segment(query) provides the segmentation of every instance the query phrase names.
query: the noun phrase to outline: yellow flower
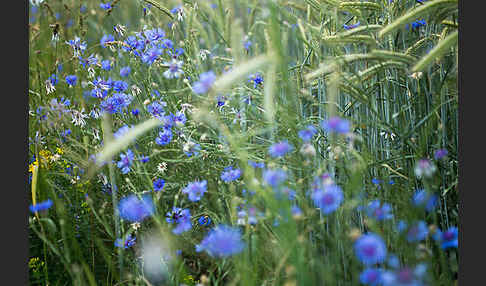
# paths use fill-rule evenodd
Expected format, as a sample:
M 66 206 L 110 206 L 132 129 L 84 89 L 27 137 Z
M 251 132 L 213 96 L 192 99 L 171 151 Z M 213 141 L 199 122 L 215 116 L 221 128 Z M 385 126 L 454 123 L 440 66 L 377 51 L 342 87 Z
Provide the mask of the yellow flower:
M 29 165 L 29 172 L 32 173 L 34 168 L 34 167 L 38 165 L 38 161 L 36 158 L 36 161 L 35 161 Z
M 61 155 L 64 154 L 63 150 L 61 148 L 57 147 L 56 148 L 56 152 Z

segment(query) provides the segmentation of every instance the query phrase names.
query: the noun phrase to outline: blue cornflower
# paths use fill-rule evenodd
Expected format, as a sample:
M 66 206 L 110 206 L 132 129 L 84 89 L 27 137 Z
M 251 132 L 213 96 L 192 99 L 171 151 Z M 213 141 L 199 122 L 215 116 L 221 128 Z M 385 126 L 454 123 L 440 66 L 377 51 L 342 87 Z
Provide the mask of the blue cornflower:
M 428 229 L 426 223 L 423 221 L 418 221 L 408 229 L 407 236 L 407 241 L 412 242 L 416 242 L 424 240 L 427 237 L 428 233 Z
M 354 248 L 356 256 L 362 263 L 366 265 L 370 265 L 384 262 L 386 257 L 387 251 L 385 243 L 382 238 L 378 235 L 373 233 L 369 233 L 363 235 L 358 238 L 354 244 Z
M 403 267 L 403 268 L 391 271 L 384 271 L 381 276 L 381 282 L 383 286 L 420 286 L 425 285 L 421 280 L 426 272 L 426 268 L 427 268 L 425 264 L 421 263 L 416 266 L 414 270 L 408 267 Z
M 168 79 L 177 78 L 181 77 L 179 76 L 185 73 L 182 71 L 183 62 L 175 59 L 173 58 L 171 62 L 165 62 L 164 65 L 168 66 L 168 69 L 167 70 L 163 72 L 163 76 Z
M 88 58 L 84 59 L 83 57 L 79 56 L 78 55 L 79 62 L 83 67 L 84 68 L 88 67 L 88 68 L 92 66 L 92 65 L 96 65 L 98 62 L 98 60 L 94 54 L 91 54 Z
M 100 104 L 100 106 L 103 110 L 112 114 L 115 113 L 120 112 L 130 104 L 133 98 L 130 96 L 126 94 L 122 93 L 116 93 L 111 97 L 107 98 L 103 101 Z
M 201 216 L 198 220 L 199 225 L 204 226 L 208 226 L 210 225 L 212 220 L 211 219 L 209 216 L 205 215 L 203 216 Z
M 153 115 L 154 116 L 159 118 L 163 116 L 165 112 L 164 108 L 166 105 L 166 103 L 164 102 L 155 101 L 147 106 L 147 111 Z
M 154 43 L 160 40 L 164 39 L 165 35 L 165 31 L 163 29 L 159 28 L 155 28 L 151 30 L 145 30 L 144 33 L 145 38 L 150 42 Z
M 437 160 L 441 159 L 447 156 L 448 152 L 446 149 L 439 149 L 434 152 L 434 158 Z
M 245 50 L 249 51 L 250 47 L 252 46 L 252 42 L 249 40 L 248 40 L 244 42 L 244 46 Z
M 173 49 L 174 44 L 173 43 L 170 39 L 163 39 L 161 44 L 162 48 L 170 50 Z
M 38 212 L 41 211 L 46 210 L 52 207 L 53 203 L 54 202 L 50 199 L 47 200 L 39 203 L 38 203 L 34 205 L 30 205 L 29 208 L 32 213 Z
M 337 116 L 335 116 L 328 119 L 329 120 L 324 120 L 321 122 L 321 126 L 325 131 L 330 132 L 334 132 L 340 134 L 345 134 L 349 132 L 350 130 L 350 122 Z
M 172 139 L 172 131 L 169 129 L 164 129 L 163 131 L 159 132 L 159 134 L 155 141 L 158 145 L 162 145 L 163 146 L 169 144 Z
M 275 158 L 277 157 L 281 157 L 290 152 L 293 150 L 293 146 L 289 144 L 287 140 L 283 140 L 285 141 L 281 141 L 274 144 L 269 147 L 268 151 L 270 155 L 271 156 Z
M 180 111 L 177 111 L 174 120 L 176 124 L 176 125 L 180 126 L 184 125 L 187 120 L 186 116 L 185 116 L 184 112 Z
M 360 275 L 360 282 L 363 284 L 373 286 L 381 285 L 381 274 L 383 270 L 379 268 L 368 268 L 364 270 L 363 270 Z
M 379 183 L 380 185 L 382 181 L 376 178 L 372 178 L 371 182 L 375 185 L 379 186 Z
M 233 169 L 233 166 L 229 166 L 228 168 L 227 166 L 221 174 L 221 180 L 223 180 L 225 182 L 230 182 L 236 180 L 241 177 L 241 170 L 237 168 L 238 169 Z
M 75 75 L 67 75 L 65 79 L 68 85 L 71 86 L 75 86 L 77 81 L 77 76 Z
M 82 42 L 80 38 L 79 37 L 75 37 L 74 40 L 70 40 L 67 42 L 66 43 L 72 48 L 74 53 L 74 57 L 77 57 L 86 50 L 87 46 L 86 42 Z
M 106 3 L 100 3 L 100 8 L 105 9 L 103 10 L 108 10 L 112 8 L 111 3 L 112 2 L 108 2 Z
M 309 142 L 312 138 L 317 132 L 317 129 L 312 125 L 308 125 L 305 129 L 301 130 L 298 132 L 298 136 L 305 142 Z
M 250 160 L 248 160 L 248 164 L 254 168 L 263 168 L 261 169 L 265 168 L 265 163 L 263 162 L 257 162 Z
M 182 10 L 182 5 L 177 5 L 179 6 L 176 6 L 169 11 L 173 14 L 177 14 L 178 13 L 181 8 Z
M 183 209 L 175 207 L 173 207 L 172 211 L 166 213 L 166 221 L 171 224 L 173 223 L 177 224 L 176 228 L 173 229 L 173 233 L 178 235 L 184 232 L 189 231 L 192 227 L 190 210 L 188 209 Z
M 192 142 L 189 142 L 183 146 L 183 150 L 187 157 L 195 156 L 199 155 L 201 148 L 200 144 Z
M 213 71 L 209 71 L 201 74 L 200 75 L 199 81 L 195 82 L 193 86 L 193 91 L 198 94 L 202 94 L 207 92 L 211 87 L 216 79 L 216 75 Z
M 113 90 L 117 92 L 122 92 L 128 89 L 128 83 L 125 82 L 120 80 L 121 81 L 114 81 L 113 84 Z
M 56 74 L 52 74 L 48 79 L 53 86 L 55 86 L 58 82 L 58 78 Z
M 441 243 L 441 247 L 442 249 L 451 248 L 457 248 L 458 246 L 458 228 L 453 226 L 448 229 L 449 230 L 442 232 L 439 228 L 437 231 L 433 236 L 435 240 Z
M 80 8 L 80 13 L 84 13 L 88 10 L 87 9 L 86 5 L 82 5 Z
M 131 70 L 129 66 L 126 66 L 120 69 L 120 76 L 122 77 L 126 77 L 130 74 Z
M 113 135 L 115 139 L 118 139 L 122 137 L 129 131 L 131 127 L 127 126 L 129 125 L 125 125 L 123 126 L 116 131 Z
M 225 225 L 219 225 L 209 231 L 208 235 L 205 237 L 199 245 L 196 245 L 196 252 L 206 251 L 209 255 L 213 257 L 224 258 L 240 253 L 245 247 L 244 243 L 242 240 L 240 229 Z
M 225 96 L 219 95 L 217 97 L 217 106 L 220 107 L 224 105 L 225 103 L 225 98 L 226 100 Z
M 114 39 L 113 35 L 110 34 L 106 35 L 106 34 L 101 38 L 100 43 L 100 45 L 104 48 L 108 47 L 106 45 L 107 42 L 112 42 L 116 40 Z
M 404 220 L 401 220 L 397 223 L 396 228 L 399 233 L 400 233 L 407 229 L 408 225 Z
M 277 187 L 284 182 L 287 178 L 287 174 L 284 170 L 280 169 L 268 169 L 263 171 L 263 178 L 264 182 L 274 188 Z
M 360 24 L 359 20 L 357 23 L 350 25 L 343 24 L 343 28 L 347 30 L 348 30 L 358 27 Z
M 132 151 L 129 148 L 125 154 L 120 154 L 120 158 L 121 160 L 117 162 L 117 167 L 121 169 L 122 174 L 127 174 L 130 170 L 130 168 L 132 164 L 134 159 L 134 155 Z
M 303 214 L 302 210 L 296 205 L 293 205 L 291 208 L 291 212 L 293 217 L 296 218 L 301 217 Z
M 378 200 L 374 200 L 369 203 L 367 207 L 366 212 L 368 216 L 373 218 L 376 220 L 380 221 L 389 219 L 393 218 L 393 214 L 391 214 L 392 209 L 390 205 L 386 203 L 380 204 L 382 203 Z
M 155 47 L 153 47 L 149 49 L 142 55 L 142 61 L 150 65 L 161 55 L 163 54 L 163 50 L 161 48 Z
M 163 188 L 165 184 L 165 180 L 163 179 L 158 179 L 154 181 L 153 184 L 154 191 L 161 191 Z
M 321 212 L 325 215 L 329 214 L 335 211 L 340 206 L 342 202 L 344 197 L 341 189 L 338 185 L 333 184 L 326 186 L 322 189 L 318 189 L 314 190 L 311 196 L 315 206 L 319 208 Z
M 251 75 L 250 76 L 248 81 L 250 82 L 253 81 L 254 87 L 255 88 L 257 88 L 257 86 L 262 85 L 264 80 L 260 73 L 256 73 Z
M 139 110 L 138 109 L 134 109 L 131 111 L 132 115 L 137 116 L 139 115 Z
M 427 212 L 432 212 L 430 211 L 434 210 L 437 205 L 438 201 L 438 196 L 434 194 L 430 194 L 426 191 L 423 189 L 418 189 L 414 194 L 412 200 L 413 205 L 417 207 L 421 207 L 425 208 Z
M 146 163 L 149 162 L 149 156 L 142 156 L 140 159 L 140 160 L 142 163 Z
M 136 240 L 136 237 L 132 237 L 132 235 L 128 235 L 125 240 L 121 239 L 122 238 L 117 238 L 115 241 L 114 245 L 117 247 L 122 247 L 126 249 L 134 245 Z
M 63 70 L 63 64 L 59 63 L 57 66 L 57 70 L 58 72 L 62 72 Z
M 140 222 L 153 214 L 155 210 L 155 207 L 152 200 L 150 196 L 144 196 L 140 199 L 135 195 L 131 195 L 121 199 L 118 204 L 118 210 L 121 218 L 128 221 L 133 222 Z
M 187 187 L 182 190 L 182 193 L 187 194 L 190 201 L 194 202 L 199 201 L 207 190 L 207 182 L 208 181 L 205 180 L 201 181 L 196 181 L 188 184 Z

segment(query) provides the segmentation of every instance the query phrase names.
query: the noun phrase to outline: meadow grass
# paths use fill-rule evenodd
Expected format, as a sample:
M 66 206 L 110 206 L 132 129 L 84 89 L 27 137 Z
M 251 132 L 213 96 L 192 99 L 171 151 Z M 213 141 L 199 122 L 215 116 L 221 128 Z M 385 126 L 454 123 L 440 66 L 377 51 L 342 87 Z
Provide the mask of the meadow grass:
M 376 0 L 364 1 L 312 0 L 182 1 L 142 0 L 101 2 L 97 1 L 49 0 L 29 2 L 29 178 L 27 186 L 31 207 L 29 222 L 29 278 L 32 285 L 453 285 L 457 284 L 458 173 L 457 0 Z M 65 77 L 76 75 L 74 84 Z

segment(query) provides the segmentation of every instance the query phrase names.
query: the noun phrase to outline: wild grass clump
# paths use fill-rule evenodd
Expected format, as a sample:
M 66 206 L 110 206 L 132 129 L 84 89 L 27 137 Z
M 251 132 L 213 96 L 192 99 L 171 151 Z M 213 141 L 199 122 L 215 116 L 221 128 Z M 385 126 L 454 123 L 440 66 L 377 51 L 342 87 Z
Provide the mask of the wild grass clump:
M 34 285 L 418 285 L 455 285 L 458 271 L 457 50 L 457 0 L 293 1 L 179 1 L 143 0 L 102 2 L 98 1 L 30 1 L 29 24 L 29 198 L 30 283 Z

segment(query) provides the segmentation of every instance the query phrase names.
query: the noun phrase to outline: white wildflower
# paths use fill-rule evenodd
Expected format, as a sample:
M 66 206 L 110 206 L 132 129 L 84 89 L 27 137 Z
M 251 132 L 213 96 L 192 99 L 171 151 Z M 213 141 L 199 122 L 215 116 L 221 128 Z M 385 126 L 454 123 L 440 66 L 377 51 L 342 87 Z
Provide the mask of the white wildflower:
M 163 162 L 161 163 L 159 163 L 157 167 L 157 171 L 161 173 L 164 173 L 167 169 L 167 163 Z
M 203 49 L 201 51 L 200 49 L 199 56 L 201 59 L 202 60 L 204 61 L 206 59 L 207 55 L 211 54 L 211 52 L 209 50 Z
M 84 114 L 84 108 L 80 111 L 74 110 L 71 110 L 72 116 L 72 121 L 70 122 L 74 123 L 75 126 L 79 126 L 83 127 L 86 125 L 86 121 L 84 119 L 88 117 L 88 115 Z

